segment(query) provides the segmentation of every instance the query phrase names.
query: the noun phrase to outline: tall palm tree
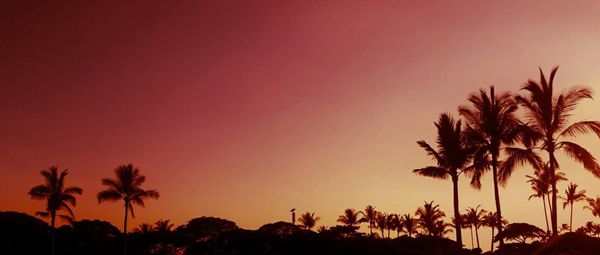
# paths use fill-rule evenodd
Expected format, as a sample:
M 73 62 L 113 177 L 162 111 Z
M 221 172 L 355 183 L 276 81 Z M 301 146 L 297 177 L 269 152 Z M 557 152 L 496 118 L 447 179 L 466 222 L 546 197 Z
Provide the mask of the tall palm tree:
M 592 93 L 590 89 L 585 87 L 572 87 L 555 97 L 553 83 L 558 67 L 552 69 L 548 80 L 540 68 L 540 82 L 530 80 L 524 84 L 522 88 L 527 94 L 516 97 L 517 102 L 525 109 L 525 119 L 529 125 L 528 135 L 534 143 L 541 141 L 539 149 L 546 152 L 548 156 L 548 171 L 553 181 L 556 171 L 560 167 L 555 155 L 557 151 L 562 150 L 569 157 L 582 164 L 584 168 L 600 178 L 600 166 L 590 152 L 576 143 L 564 139 L 567 138 L 574 138 L 580 135 L 593 133 L 600 137 L 600 122 L 588 120 L 569 124 L 569 119 L 573 110 L 582 99 L 592 99 Z M 550 215 L 553 235 L 558 235 L 557 210 L 557 194 L 556 183 L 552 182 L 551 210 Z
M 415 214 L 418 218 L 419 225 L 422 229 L 425 232 L 429 235 L 435 235 L 436 231 L 436 227 L 437 222 L 442 220 L 446 215 L 439 207 L 439 205 L 433 205 L 434 201 L 428 202 L 430 203 L 425 202 L 424 206 L 418 208 Z
M 155 229 L 153 225 L 147 223 L 143 223 L 138 226 L 138 227 L 133 230 L 133 232 L 144 234 L 146 234 L 154 231 Z
M 486 212 L 485 210 L 481 209 L 480 208 L 481 205 L 479 205 L 475 208 L 469 207 L 467 210 L 466 217 L 471 226 L 475 228 L 475 234 L 478 247 L 479 249 L 480 247 L 481 249 L 479 240 L 478 231 L 479 227 L 481 227 L 483 223 L 483 218 Z
M 365 211 L 359 212 L 364 216 L 361 218 L 361 222 L 367 222 L 369 226 L 370 233 L 371 237 L 373 234 L 372 228 L 375 227 L 375 221 L 377 216 L 377 212 L 374 206 L 370 205 L 369 205 L 363 210 Z
M 565 191 L 565 197 L 561 199 L 563 199 L 564 200 L 563 205 L 563 209 L 568 205 L 570 205 L 570 216 L 569 231 L 572 232 L 573 208 L 574 203 L 584 200 L 587 198 L 585 194 L 587 192 L 584 190 L 577 191 L 578 185 L 573 183 L 572 184 L 571 182 Z
M 404 232 L 405 233 L 410 237 L 412 237 L 412 234 L 417 232 L 418 227 L 419 227 L 419 220 L 413 217 L 409 214 L 404 214 L 399 218 L 400 224 L 399 228 L 400 232 Z
M 476 188 L 480 188 L 479 176 L 485 171 L 491 168 L 493 177 L 493 183 L 495 203 L 498 214 L 498 222 L 501 218 L 501 206 L 498 185 L 504 181 L 499 174 L 498 169 L 501 162 L 499 158 L 502 150 L 510 150 L 519 152 L 522 155 L 527 150 L 511 147 L 519 138 L 519 132 L 521 125 L 515 113 L 518 107 L 511 93 L 505 92 L 498 95 L 495 92 L 494 86 L 490 86 L 490 92 L 489 96 L 485 90 L 480 89 L 478 93 L 471 94 L 468 99 L 472 106 L 460 106 L 458 110 L 460 114 L 465 120 L 465 135 L 470 143 L 478 147 L 473 162 L 473 167 L 477 170 L 471 184 Z M 501 228 L 497 230 L 501 233 Z
M 387 224 L 388 223 L 387 218 L 387 214 L 380 212 L 378 212 L 375 222 L 376 223 L 376 227 L 381 231 L 381 238 L 385 238 L 385 236 L 384 232 L 387 228 L 388 227 Z
M 59 174 L 58 166 L 52 166 L 46 170 L 42 170 L 41 175 L 45 178 L 45 183 L 33 187 L 28 193 L 32 199 L 41 200 L 46 200 L 46 210 L 43 212 L 36 212 L 36 215 L 43 217 L 50 218 L 51 226 L 51 253 L 55 255 L 55 220 L 57 216 L 62 219 L 72 223 L 74 220 L 74 214 L 70 206 L 76 206 L 76 200 L 75 195 L 81 195 L 83 191 L 80 187 L 65 187 L 65 178 L 68 174 L 68 170 L 64 170 Z M 59 210 L 65 210 L 68 215 L 56 215 Z
M 308 230 L 311 230 L 316 224 L 316 222 L 320 220 L 320 217 L 316 217 L 314 211 L 313 213 L 307 212 L 306 212 L 299 217 L 298 221 L 300 222 L 300 226 Z
M 353 209 L 349 208 L 345 210 L 343 215 L 340 215 L 336 222 L 338 222 L 350 227 L 355 227 L 364 221 L 361 220 L 363 219 L 359 219 L 359 214 L 361 213 L 356 211 Z
M 134 167 L 132 164 L 118 166 L 114 171 L 116 178 L 114 179 L 106 178 L 102 179 L 102 184 L 108 187 L 107 189 L 100 192 L 97 195 L 98 202 L 123 200 L 125 213 L 123 229 L 124 249 L 123 254 L 127 255 L 127 225 L 128 215 L 130 212 L 132 217 L 135 217 L 133 206 L 134 204 L 144 207 L 144 199 L 151 198 L 158 199 L 159 195 L 158 191 L 154 190 L 145 190 L 140 187 L 145 181 L 145 176 L 141 175 L 139 169 Z
M 174 226 L 174 224 L 172 224 L 171 225 L 170 220 L 165 220 L 159 219 L 155 224 L 155 228 L 154 228 L 157 232 L 162 233 L 170 232 Z
M 453 185 L 453 193 L 454 217 L 460 221 L 458 186 L 459 175 L 464 172 L 470 160 L 473 150 L 465 141 L 461 128 L 461 120 L 455 121 L 448 113 L 443 113 L 435 124 L 437 131 L 437 151 L 424 141 L 417 141 L 418 145 L 424 149 L 436 162 L 436 166 L 429 166 L 419 169 L 412 170 L 415 173 L 424 176 L 440 179 L 446 179 L 451 178 Z M 456 240 L 462 247 L 461 223 L 457 221 L 456 232 Z

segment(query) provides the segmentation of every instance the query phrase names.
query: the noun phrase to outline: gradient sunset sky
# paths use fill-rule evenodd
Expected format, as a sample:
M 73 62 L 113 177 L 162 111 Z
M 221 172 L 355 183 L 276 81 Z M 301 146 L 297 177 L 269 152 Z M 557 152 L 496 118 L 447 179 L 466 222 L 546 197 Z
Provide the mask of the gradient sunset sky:
M 538 79 L 538 66 L 548 72 L 554 65 L 561 65 L 554 85 L 560 90 L 579 84 L 589 85 L 600 96 L 600 1 L 444 1 L 424 3 L 417 1 L 61 1 L 1 1 L 0 10 L 0 209 L 34 213 L 45 208 L 42 202 L 29 199 L 27 191 L 42 180 L 39 171 L 52 165 L 70 169 L 67 183 L 85 189 L 74 211 L 78 219 L 107 219 L 121 229 L 123 214 L 121 203 L 98 204 L 95 194 L 102 189 L 100 178 L 113 176 L 113 168 L 129 162 L 139 167 L 147 179 L 144 187 L 159 189 L 161 197 L 138 209 L 130 226 L 170 218 L 177 226 L 196 216 L 215 216 L 233 220 L 242 228 L 255 229 L 266 223 L 290 219 L 289 209 L 296 208 L 299 212 L 314 211 L 322 219 L 317 225 L 332 226 L 345 208 L 362 209 L 369 204 L 389 213 L 412 213 L 425 201 L 436 200 L 449 215 L 452 209 L 451 182 L 416 176 L 411 170 L 434 163 L 415 143 L 422 138 L 433 144 L 436 135 L 433 123 L 441 112 L 456 113 L 457 106 L 466 103 L 467 94 L 495 83 L 498 91 L 517 90 L 529 78 Z M 531 192 L 524 176 L 533 171 L 522 167 L 501 192 L 503 213 L 510 222 L 528 222 L 545 229 L 541 200 L 527 200 Z M 467 179 L 461 179 L 461 210 L 480 204 L 487 210 L 494 209 L 490 175 L 485 175 L 481 192 L 470 189 Z M 600 182 L 576 163 L 560 156 L 562 170 L 592 196 L 600 195 Z M 600 101 L 586 101 L 578 108 L 573 120 L 600 119 Z M 591 135 L 577 140 L 600 158 L 600 140 Z M 574 219 L 575 228 L 594 218 L 577 203 Z M 489 230 L 481 231 L 482 245 L 488 248 Z M 567 223 L 568 211 L 559 210 L 559 223 Z M 561 194 L 567 183 L 559 184 Z M 468 234 L 463 242 L 470 247 Z

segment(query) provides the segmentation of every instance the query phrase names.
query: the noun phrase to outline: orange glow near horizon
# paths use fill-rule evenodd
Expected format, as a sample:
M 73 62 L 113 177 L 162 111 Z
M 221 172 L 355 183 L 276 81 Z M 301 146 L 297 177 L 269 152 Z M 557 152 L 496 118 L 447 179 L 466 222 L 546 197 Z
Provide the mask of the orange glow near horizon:
M 122 229 L 123 207 L 122 203 L 97 203 L 95 194 L 102 189 L 100 178 L 113 177 L 113 168 L 132 162 L 148 178 L 144 186 L 159 190 L 161 198 L 147 201 L 146 208 L 138 208 L 128 228 L 160 219 L 170 219 L 178 226 L 198 216 L 216 216 L 235 221 L 242 228 L 255 229 L 266 223 L 290 220 L 289 209 L 296 208 L 298 213 L 313 211 L 322 218 L 318 225 L 332 226 L 346 207 L 361 210 L 369 204 L 389 213 L 412 213 L 426 201 L 435 200 L 450 217 L 452 209 L 451 182 L 415 176 L 411 169 L 433 164 L 415 142 L 422 139 L 434 142 L 434 122 L 441 111 L 456 114 L 457 105 L 465 104 L 468 94 L 495 84 L 498 91 L 517 91 L 528 78 L 538 79 L 538 66 L 547 72 L 555 65 L 561 65 L 554 85 L 560 90 L 582 83 L 600 93 L 599 2 L 520 2 L 443 1 L 428 4 L 381 1 L 376 4 L 365 1 L 300 1 L 294 2 L 194 1 L 186 3 L 104 1 L 95 3 L 14 2 L 0 4 L 0 173 L 0 209 L 32 213 L 43 209 L 44 203 L 27 198 L 28 189 L 43 181 L 38 172 L 52 165 L 70 169 L 67 183 L 85 189 L 74 211 L 78 219 L 103 219 Z M 524 178 L 532 169 L 524 168 L 516 171 L 508 185 L 500 190 L 503 214 L 511 222 L 528 222 L 545 229 L 541 200 L 528 200 L 530 189 Z M 484 209 L 495 210 L 489 173 L 480 192 L 469 188 L 467 179 L 461 179 L 460 194 L 461 211 L 481 204 Z M 560 156 L 561 170 L 591 196 L 600 195 L 600 181 L 569 159 Z M 578 109 L 572 120 L 600 119 L 600 101 L 586 100 Z M 600 158 L 600 139 L 586 135 L 576 140 Z M 574 216 L 575 228 L 594 218 L 577 203 Z M 483 251 L 489 249 L 489 228 L 480 232 Z M 559 224 L 568 222 L 568 210 L 559 210 Z M 470 238 L 463 232 L 463 243 L 470 248 Z M 558 185 L 562 194 L 568 181 Z

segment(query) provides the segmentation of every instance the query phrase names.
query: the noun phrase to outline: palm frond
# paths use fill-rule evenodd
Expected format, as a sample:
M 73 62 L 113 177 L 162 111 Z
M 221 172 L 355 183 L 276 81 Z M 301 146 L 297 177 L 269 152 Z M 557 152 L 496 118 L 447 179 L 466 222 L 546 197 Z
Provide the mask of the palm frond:
M 600 167 L 597 162 L 595 157 L 588 151 L 586 149 L 575 143 L 566 141 L 564 141 L 557 144 L 557 147 L 562 147 L 566 154 L 573 159 L 583 164 L 584 168 L 589 171 L 596 176 L 600 178 Z

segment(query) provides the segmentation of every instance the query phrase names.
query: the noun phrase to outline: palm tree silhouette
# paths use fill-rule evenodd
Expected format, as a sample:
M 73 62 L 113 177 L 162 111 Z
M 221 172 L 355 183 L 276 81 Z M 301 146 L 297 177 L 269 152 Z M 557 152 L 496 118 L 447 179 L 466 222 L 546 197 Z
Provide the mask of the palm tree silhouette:
M 597 196 L 596 199 L 589 198 L 587 199 L 588 205 L 583 207 L 586 209 L 590 210 L 593 216 L 600 217 L 600 196 Z
M 308 230 L 311 230 L 316 224 L 316 222 L 320 220 L 320 217 L 315 217 L 315 213 L 313 213 L 307 212 L 299 216 L 298 221 L 300 222 L 300 226 Z
M 144 207 L 144 199 L 151 198 L 158 199 L 159 193 L 155 190 L 144 190 L 140 187 L 145 181 L 145 176 L 141 175 L 139 169 L 134 167 L 131 163 L 127 165 L 121 165 L 114 170 L 116 177 L 115 179 L 106 178 L 102 179 L 102 184 L 108 187 L 107 189 L 100 192 L 97 195 L 98 202 L 123 200 L 125 213 L 123 229 L 123 233 L 124 247 L 123 254 L 127 255 L 127 227 L 128 213 L 130 212 L 132 217 L 135 217 L 133 206 L 135 204 Z
M 425 232 L 429 235 L 435 235 L 438 229 L 435 228 L 439 227 L 435 225 L 440 221 L 447 215 L 440 209 L 439 210 L 439 205 L 433 205 L 434 201 L 428 202 L 430 203 L 425 202 L 424 206 L 418 208 L 415 214 L 418 218 L 419 225 L 423 230 Z M 459 228 L 461 227 L 456 227 Z
M 498 218 L 497 213 L 493 212 L 488 212 L 487 214 L 483 215 L 482 222 L 483 226 L 487 226 L 491 228 L 491 251 L 493 254 L 494 248 L 494 239 L 495 235 L 494 231 L 497 227 L 496 225 L 498 224 L 497 219 Z M 509 223 L 504 219 L 502 219 L 502 225 L 505 226 Z
M 154 230 L 155 230 L 160 233 L 163 233 L 170 232 L 174 226 L 174 224 L 172 224 L 171 225 L 170 220 L 165 220 L 159 219 L 155 224 Z
M 570 183 L 565 191 L 565 196 L 564 198 L 560 197 L 564 200 L 563 205 L 563 209 L 565 209 L 567 205 L 570 205 L 570 213 L 569 232 L 572 232 L 573 209 L 573 206 L 575 202 L 581 201 L 587 199 L 586 194 L 585 196 L 586 191 L 584 190 L 577 191 L 578 185 L 573 183 Z
M 367 222 L 369 226 L 370 233 L 371 237 L 373 235 L 373 231 L 372 230 L 375 225 L 375 221 L 377 216 L 377 212 L 374 206 L 368 205 L 364 210 L 364 212 L 359 212 L 364 216 L 361 218 L 361 222 Z
M 150 224 L 146 223 L 143 223 L 138 226 L 138 227 L 133 230 L 133 232 L 144 234 L 146 234 L 154 231 L 154 226 Z
M 458 110 L 460 114 L 465 120 L 465 136 L 469 143 L 477 147 L 477 151 L 474 155 L 473 163 L 472 167 L 476 169 L 474 172 L 475 177 L 471 183 L 474 188 L 481 189 L 480 177 L 483 173 L 491 168 L 493 177 L 493 184 L 496 209 L 499 222 L 502 216 L 498 183 L 505 183 L 508 177 L 499 175 L 498 170 L 500 163 L 499 157 L 502 150 L 507 150 L 520 155 L 527 154 L 531 154 L 526 150 L 509 146 L 513 145 L 519 138 L 519 132 L 521 125 L 515 113 L 518 107 L 511 93 L 505 92 L 496 96 L 494 86 L 490 86 L 490 94 L 488 95 L 486 91 L 481 88 L 478 93 L 471 94 L 468 99 L 472 106 L 460 106 Z M 503 229 L 498 229 L 499 234 Z M 500 244 L 503 244 L 503 240 L 500 240 Z
M 51 224 L 51 254 L 55 254 L 55 220 L 57 216 L 62 219 L 70 223 L 74 222 L 74 214 L 70 206 L 76 206 L 76 200 L 75 195 L 81 195 L 83 191 L 80 187 L 65 187 L 65 178 L 68 174 L 68 170 L 63 170 L 59 175 L 57 166 L 52 166 L 46 170 L 42 170 L 41 175 L 45 178 L 45 183 L 33 187 L 28 193 L 32 199 L 41 200 L 46 200 L 46 211 L 42 212 L 36 212 L 36 215 L 43 217 L 50 218 Z M 59 210 L 65 210 L 69 215 L 56 215 Z
M 546 207 L 546 197 L 549 193 L 550 182 L 544 178 L 544 176 L 537 171 L 534 176 L 527 175 L 528 180 L 534 193 L 529 196 L 528 200 L 531 200 L 533 198 L 541 198 L 543 202 L 544 212 L 546 225 L 548 234 L 550 231 Z
M 433 157 L 437 164 L 436 166 L 428 166 L 424 168 L 412 170 L 416 173 L 420 175 L 440 179 L 446 179 L 450 176 L 453 184 L 454 218 L 460 221 L 458 187 L 458 181 L 460 174 L 467 171 L 466 167 L 470 160 L 473 150 L 465 141 L 461 128 L 461 120 L 455 121 L 448 113 L 443 113 L 435 124 L 437 131 L 437 151 L 424 141 L 417 141 L 418 145 L 424 149 L 428 155 Z M 456 232 L 456 239 L 460 246 L 462 246 L 461 223 L 457 221 Z
M 469 207 L 465 216 L 470 225 L 475 228 L 475 234 L 478 247 L 479 249 L 480 247 L 481 249 L 479 240 L 478 231 L 479 227 L 481 227 L 483 223 L 483 218 L 486 212 L 485 210 L 481 209 L 479 209 L 481 205 L 479 205 L 475 208 Z
M 553 83 L 558 67 L 554 67 L 551 72 L 548 81 L 540 68 L 540 82 L 528 80 L 522 88 L 528 94 L 516 97 L 517 102 L 525 109 L 525 120 L 530 124 L 527 136 L 533 145 L 540 141 L 543 145 L 539 149 L 548 153 L 548 169 L 551 181 L 555 179 L 556 170 L 560 167 L 554 154 L 559 150 L 564 151 L 566 155 L 581 163 L 585 169 L 593 173 L 596 177 L 600 177 L 600 167 L 591 153 L 581 146 L 573 142 L 563 139 L 569 137 L 573 138 L 579 135 L 594 133 L 600 138 L 600 121 L 581 121 L 569 125 L 569 118 L 579 102 L 583 99 L 592 98 L 592 93 L 590 89 L 585 87 L 572 87 L 555 97 Z M 553 235 L 558 235 L 557 210 L 557 195 L 556 182 L 552 182 L 551 210 L 550 215 Z M 509 153 L 509 157 L 516 156 Z
M 336 222 L 338 222 L 350 227 L 354 227 L 358 225 L 363 222 L 361 218 L 360 220 L 359 217 L 360 212 L 355 211 L 354 209 L 349 208 L 345 210 L 343 215 L 340 215 Z
M 399 218 L 400 225 L 399 226 L 400 232 L 404 232 L 405 233 L 410 237 L 412 237 L 412 234 L 417 232 L 419 225 L 418 219 L 417 219 L 413 217 L 409 214 L 405 214 L 400 217 Z
M 385 236 L 384 232 L 387 228 L 387 214 L 380 212 L 378 212 L 375 220 L 376 226 L 381 232 L 381 238 L 385 238 Z
M 471 246 L 472 248 L 470 249 L 474 249 L 474 244 L 473 229 L 473 225 L 470 221 L 466 214 L 463 214 L 462 216 L 461 214 L 462 222 L 461 228 L 468 228 L 470 231 L 470 238 L 472 246 Z M 457 225 L 456 218 L 453 217 L 453 222 L 456 226 L 456 223 Z
M 390 238 L 390 234 L 391 230 L 396 230 L 398 226 L 398 216 L 395 214 L 388 214 L 386 218 L 386 224 L 387 234 L 387 238 Z

